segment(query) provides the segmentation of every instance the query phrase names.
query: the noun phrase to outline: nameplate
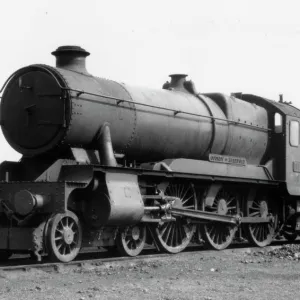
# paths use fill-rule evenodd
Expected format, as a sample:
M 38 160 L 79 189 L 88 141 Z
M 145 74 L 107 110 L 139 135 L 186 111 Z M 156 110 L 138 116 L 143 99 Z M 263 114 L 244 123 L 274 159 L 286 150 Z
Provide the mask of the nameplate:
M 209 161 L 213 162 L 229 164 L 243 165 L 243 166 L 247 165 L 247 162 L 245 158 L 239 157 L 228 156 L 213 154 L 209 154 Z

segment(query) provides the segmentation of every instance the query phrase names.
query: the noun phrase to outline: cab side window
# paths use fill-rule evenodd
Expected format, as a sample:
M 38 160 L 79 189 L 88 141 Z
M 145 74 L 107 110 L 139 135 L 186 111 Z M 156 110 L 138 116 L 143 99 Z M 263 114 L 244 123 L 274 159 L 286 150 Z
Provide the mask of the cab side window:
M 275 133 L 282 133 L 283 129 L 283 124 L 282 115 L 278 113 L 275 113 L 274 118 L 274 123 Z
M 299 143 L 299 122 L 297 121 L 290 121 L 290 145 L 294 147 L 298 147 Z

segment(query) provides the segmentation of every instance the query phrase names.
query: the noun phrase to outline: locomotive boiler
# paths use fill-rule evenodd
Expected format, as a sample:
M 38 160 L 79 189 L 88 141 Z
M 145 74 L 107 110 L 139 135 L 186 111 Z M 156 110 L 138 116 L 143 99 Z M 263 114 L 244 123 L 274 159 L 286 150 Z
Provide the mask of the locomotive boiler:
M 55 260 L 68 261 L 74 259 L 82 247 L 94 247 L 117 248 L 121 254 L 135 256 L 142 251 L 146 242 L 154 245 L 161 251 L 176 253 L 186 248 L 192 240 L 205 243 L 215 249 L 224 249 L 236 238 L 246 238 L 257 246 L 264 246 L 270 243 L 276 233 L 281 232 L 290 240 L 298 236 L 298 209 L 300 161 L 299 144 L 299 111 L 292 106 L 251 95 L 238 94 L 229 96 L 217 93 L 205 94 L 198 93 L 193 82 L 186 80 L 186 75 L 176 74 L 159 89 L 141 88 L 93 76 L 86 71 L 85 59 L 90 54 L 79 46 L 62 46 L 52 53 L 56 58 L 56 67 L 44 65 L 32 65 L 18 70 L 9 77 L 2 89 L 0 120 L 2 131 L 9 144 L 24 156 L 19 162 L 3 162 L 0 167 L 0 233 L 2 238 L 0 242 L 1 257 L 6 258 L 16 252 L 30 252 L 39 258 L 47 254 Z

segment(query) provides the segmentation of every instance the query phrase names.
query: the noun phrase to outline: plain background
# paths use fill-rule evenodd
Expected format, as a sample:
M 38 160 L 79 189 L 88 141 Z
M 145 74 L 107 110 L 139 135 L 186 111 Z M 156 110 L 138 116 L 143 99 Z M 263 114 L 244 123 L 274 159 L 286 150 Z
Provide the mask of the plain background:
M 95 75 L 136 85 L 160 88 L 171 73 L 186 73 L 195 83 L 199 92 L 220 92 L 228 94 L 232 92 L 240 92 L 256 94 L 277 101 L 280 93 L 284 94 L 284 101 L 292 101 L 293 105 L 300 107 L 299 87 L 300 59 L 300 1 L 256 0 L 217 0 L 173 1 L 153 0 L 149 1 L 77 0 L 11 0 L 0 2 L 0 39 L 1 43 L 0 52 L 1 61 L 0 74 L 0 86 L 8 76 L 20 67 L 35 63 L 54 65 L 55 61 L 50 52 L 62 45 L 78 45 L 92 53 L 87 59 L 87 70 Z M 20 155 L 13 151 L 0 133 L 0 161 L 20 159 Z

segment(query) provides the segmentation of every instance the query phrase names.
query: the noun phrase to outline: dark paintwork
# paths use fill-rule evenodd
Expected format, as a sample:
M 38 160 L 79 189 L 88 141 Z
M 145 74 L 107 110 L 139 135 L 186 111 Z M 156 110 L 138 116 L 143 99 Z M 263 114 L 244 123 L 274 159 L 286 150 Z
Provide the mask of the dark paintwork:
M 64 199 L 65 199 L 65 182 L 54 182 L 56 183 L 49 182 L 9 182 L 11 183 L 0 184 L 1 190 L 1 199 L 5 199 L 5 203 L 7 204 L 10 209 L 14 210 L 14 199 L 16 192 L 28 190 L 33 194 L 41 195 L 45 197 L 46 199 L 46 205 L 39 209 L 39 213 L 63 212 L 65 209 Z M 0 204 L 0 212 L 3 212 L 3 208 Z
M 289 143 L 289 121 L 300 119 L 300 111 L 289 105 L 272 101 L 256 96 L 239 94 L 234 97 L 215 93 L 198 95 L 194 83 L 185 80 L 186 75 L 175 74 L 171 76 L 171 83 L 166 82 L 162 90 L 135 87 L 93 76 L 86 71 L 85 58 L 90 54 L 80 47 L 64 46 L 53 52 L 57 59 L 57 66 L 33 65 L 20 69 L 9 78 L 1 101 L 0 122 L 4 135 L 12 147 L 24 155 L 19 163 L 6 162 L 0 165 L 0 199 L 1 235 L 0 249 L 29 250 L 43 252 L 43 231 L 47 232 L 48 217 L 54 213 L 63 213 L 69 210 L 77 213 L 84 225 L 84 245 L 113 246 L 119 226 L 127 226 L 142 222 L 161 222 L 174 220 L 168 210 L 162 218 L 157 212 L 165 211 L 170 203 L 159 193 L 169 181 L 181 184 L 192 184 L 198 188 L 197 193 L 205 186 L 207 194 L 197 200 L 202 212 L 176 211 L 180 215 L 205 220 L 205 213 L 213 221 L 227 221 L 233 217 L 204 212 L 204 206 L 212 206 L 217 193 L 224 186 L 240 190 L 246 195 L 238 211 L 245 213 L 245 222 L 254 223 L 268 222 L 267 218 L 249 217 L 249 207 L 261 190 L 277 197 L 272 197 L 272 204 L 284 220 L 285 214 L 279 198 L 300 195 L 300 147 L 291 147 Z M 282 132 L 275 134 L 274 115 L 277 111 L 283 118 Z M 11 215 L 19 224 L 8 229 Z
M 286 120 L 286 159 L 285 157 L 286 164 L 285 162 L 286 168 L 286 175 L 287 189 L 290 195 L 300 195 L 300 173 L 294 170 L 294 163 L 298 161 L 299 163 L 300 159 L 300 152 L 299 145 L 295 147 L 290 145 L 290 127 L 289 125 L 291 121 L 296 121 L 300 122 L 300 119 L 296 117 L 287 115 Z
M 291 105 L 266 99 L 258 96 L 245 94 L 241 94 L 239 97 L 244 100 L 264 107 L 268 112 L 269 121 L 270 125 L 274 124 L 274 113 L 280 113 L 283 118 L 283 129 L 282 133 L 277 133 L 273 131 L 270 137 L 269 158 L 273 158 L 275 163 L 274 170 L 274 176 L 276 179 L 286 181 L 286 187 L 289 194 L 293 196 L 300 196 L 300 180 L 299 173 L 294 171 L 293 166 L 294 162 L 300 161 L 300 146 L 294 147 L 290 145 L 290 121 L 293 120 L 300 122 L 300 110 Z
M 133 159 L 141 162 L 171 158 L 205 159 L 210 153 L 244 157 L 251 163 L 259 164 L 267 149 L 268 135 L 268 124 L 267 111 L 261 107 L 232 97 L 228 97 L 220 94 L 194 95 L 183 87 L 176 88 L 175 84 L 184 84 L 184 78 L 180 75 L 175 76 L 168 90 L 158 90 L 135 87 L 96 77 L 87 73 L 84 60 L 87 53 L 82 49 L 63 47 L 54 52 L 57 57 L 57 68 L 41 65 L 34 65 L 17 71 L 9 82 L 3 94 L 1 114 L 2 130 L 9 143 L 18 151 L 26 155 L 37 155 L 64 146 L 91 148 L 98 149 L 96 141 L 105 123 L 109 125 L 114 152 L 126 154 L 127 159 Z M 181 78 L 174 83 L 175 77 Z
M 248 102 L 254 103 L 263 107 L 267 108 L 268 110 L 272 109 L 273 111 L 277 111 L 282 113 L 283 115 L 287 115 L 294 116 L 298 118 L 300 118 L 300 110 L 297 108 L 291 105 L 270 100 L 259 96 L 248 94 L 242 94 L 238 97 L 241 99 Z

